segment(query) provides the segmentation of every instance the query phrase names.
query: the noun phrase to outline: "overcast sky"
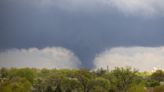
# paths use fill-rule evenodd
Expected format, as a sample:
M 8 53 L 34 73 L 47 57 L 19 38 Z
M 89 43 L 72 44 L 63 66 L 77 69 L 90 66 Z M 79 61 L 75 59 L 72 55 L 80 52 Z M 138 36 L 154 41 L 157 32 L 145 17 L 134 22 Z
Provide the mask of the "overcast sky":
M 27 54 L 31 48 L 35 48 L 41 53 L 47 48 L 54 51 L 58 48 L 64 49 L 72 54 L 68 54 L 71 58 L 74 57 L 73 61 L 81 62 L 80 66 L 91 68 L 95 66 L 96 59 L 98 55 L 102 54 L 107 51 L 111 54 L 110 51 L 113 49 L 118 49 L 121 47 L 126 50 L 116 51 L 116 52 L 120 53 L 121 51 L 126 52 L 128 48 L 134 53 L 139 53 L 132 49 L 140 48 L 145 49 L 142 51 L 153 53 L 149 50 L 157 49 L 161 48 L 164 44 L 164 0 L 0 0 L 0 58 L 0 62 L 1 66 L 6 65 L 4 62 L 9 62 L 10 65 L 11 59 L 6 59 L 4 58 L 9 58 L 13 55 L 6 54 L 6 49 L 8 53 L 13 53 L 13 49 L 18 49 L 15 51 L 22 53 L 23 48 Z M 60 52 L 64 53 L 65 51 L 61 50 Z M 33 55 L 39 55 L 36 53 Z M 164 65 L 164 61 L 161 63 Z M 161 56 L 163 56 L 163 51 Z M 69 61 L 73 59 L 68 59 Z M 111 58 L 107 60 L 111 60 Z

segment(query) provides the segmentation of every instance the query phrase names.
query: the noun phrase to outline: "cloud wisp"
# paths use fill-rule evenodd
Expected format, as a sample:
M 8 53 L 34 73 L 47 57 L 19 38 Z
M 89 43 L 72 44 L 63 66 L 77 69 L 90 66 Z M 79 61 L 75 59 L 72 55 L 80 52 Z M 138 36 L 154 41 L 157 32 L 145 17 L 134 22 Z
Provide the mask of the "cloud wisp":
M 163 17 L 164 13 L 164 5 L 163 7 L 164 1 L 162 0 L 39 0 L 39 5 L 46 7 L 48 6 L 52 7 L 57 7 L 65 10 L 74 11 L 80 11 L 78 10 L 88 11 L 89 9 L 89 13 L 91 11 L 98 11 L 104 9 L 110 12 L 111 9 L 114 9 L 124 13 L 126 15 L 142 15 L 147 16 L 162 15 Z
M 110 0 L 110 4 L 114 7 L 120 11 L 124 12 L 126 14 L 131 14 L 136 15 L 138 14 L 147 16 L 162 15 L 164 14 L 164 5 L 163 7 L 164 1 L 162 0 Z
M 76 56 L 69 50 L 64 48 L 58 47 L 48 47 L 46 48 L 40 49 L 36 48 L 22 49 L 15 49 L 9 50 L 2 52 L 0 52 L 0 67 L 27 67 L 44 68 L 54 68 L 61 69 L 66 68 L 70 69 L 77 68 L 79 67 L 81 63 L 77 56 Z
M 141 71 L 149 71 L 156 67 L 156 68 L 160 68 L 164 69 L 164 47 L 132 47 L 119 47 L 117 48 L 113 48 L 109 50 L 107 50 L 101 53 L 95 57 L 94 62 L 93 61 L 95 70 L 96 69 L 98 68 L 102 68 L 107 69 L 107 66 L 110 68 L 108 69 L 112 69 L 116 67 L 125 67 L 129 66 L 133 68 L 139 69 Z

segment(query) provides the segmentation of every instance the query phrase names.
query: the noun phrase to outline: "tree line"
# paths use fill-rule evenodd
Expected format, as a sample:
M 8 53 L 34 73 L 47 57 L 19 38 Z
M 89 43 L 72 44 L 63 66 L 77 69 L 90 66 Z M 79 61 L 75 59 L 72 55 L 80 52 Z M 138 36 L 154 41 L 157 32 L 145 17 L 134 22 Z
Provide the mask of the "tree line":
M 0 92 L 164 92 L 164 73 L 162 70 L 158 70 L 152 73 L 148 72 L 140 72 L 134 69 L 127 67 L 125 68 L 119 67 L 116 68 L 110 71 L 100 69 L 93 71 L 86 69 L 77 69 L 79 70 L 74 69 L 70 70 L 70 69 L 46 69 L 26 68 L 0 68 Z

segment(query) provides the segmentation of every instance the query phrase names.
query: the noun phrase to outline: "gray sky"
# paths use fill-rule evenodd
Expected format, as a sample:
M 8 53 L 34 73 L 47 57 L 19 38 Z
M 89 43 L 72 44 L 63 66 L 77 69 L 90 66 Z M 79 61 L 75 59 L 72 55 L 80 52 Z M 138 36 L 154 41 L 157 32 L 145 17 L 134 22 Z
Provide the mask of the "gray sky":
M 72 51 L 79 58 L 82 63 L 82 66 L 89 68 L 93 66 L 92 61 L 98 53 L 102 52 L 106 49 L 123 46 L 124 47 L 134 46 L 155 47 L 159 47 L 164 45 L 164 6 L 163 8 L 164 0 L 134 0 L 134 2 L 127 0 L 64 0 L 0 0 L 0 48 L 3 52 L 3 50 L 17 48 L 17 49 L 24 48 L 33 48 L 60 47 L 66 48 Z

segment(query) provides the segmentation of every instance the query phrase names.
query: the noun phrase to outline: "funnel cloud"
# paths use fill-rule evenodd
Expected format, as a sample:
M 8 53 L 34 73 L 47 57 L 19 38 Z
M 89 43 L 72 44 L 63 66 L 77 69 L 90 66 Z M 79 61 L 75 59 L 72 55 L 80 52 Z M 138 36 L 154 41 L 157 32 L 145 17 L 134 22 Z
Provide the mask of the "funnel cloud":
M 164 0 L 0 0 L 0 66 L 13 67 L 11 66 L 20 67 L 24 67 L 28 66 L 42 68 L 42 67 L 51 68 L 79 68 L 79 66 L 91 69 L 101 67 L 106 67 L 105 63 L 111 65 L 111 68 L 115 66 L 124 66 L 129 65 L 133 66 L 136 65 L 136 68 L 141 68 L 141 70 L 148 70 L 154 67 L 161 67 L 163 58 L 162 59 L 161 49 L 164 45 Z M 140 67 L 137 62 L 144 63 Z M 132 56 L 124 52 L 128 52 L 133 54 Z M 145 54 L 141 53 L 140 50 L 143 50 Z M 105 51 L 106 47 L 109 49 Z M 111 62 L 113 66 L 110 64 Z M 149 61 L 150 56 L 150 63 Z

